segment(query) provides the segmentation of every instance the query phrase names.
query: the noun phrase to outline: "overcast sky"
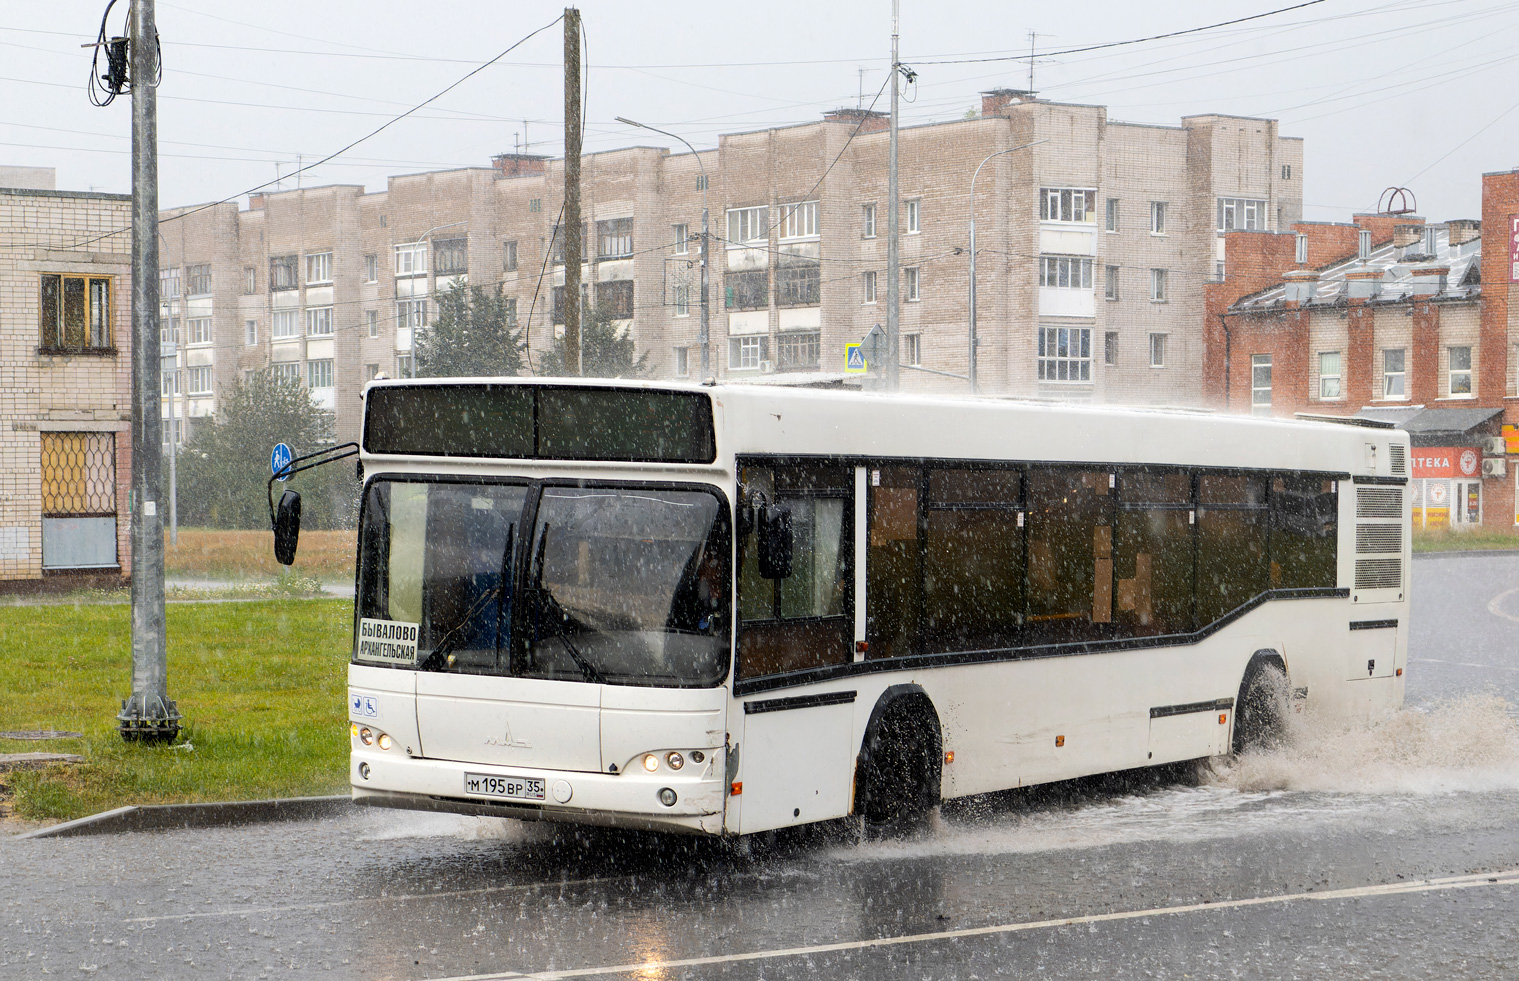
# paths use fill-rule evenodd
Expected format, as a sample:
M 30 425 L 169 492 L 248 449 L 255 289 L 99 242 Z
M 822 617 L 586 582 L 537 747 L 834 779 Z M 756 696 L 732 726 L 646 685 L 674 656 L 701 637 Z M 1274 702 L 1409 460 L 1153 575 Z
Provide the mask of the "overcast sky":
M 1214 112 L 1279 118 L 1283 135 L 1304 137 L 1306 218 L 1343 221 L 1356 210 L 1374 210 L 1384 187 L 1405 184 L 1416 193 L 1420 213 L 1434 220 L 1480 216 L 1480 173 L 1519 166 L 1519 3 L 1496 0 L 1325 0 L 1302 9 L 1186 37 L 1034 59 L 1034 86 L 1044 99 L 1106 105 L 1112 119 L 1175 125 L 1184 115 Z M 255 4 L 207 0 L 157 0 L 166 69 L 159 92 L 161 203 L 166 207 L 228 197 L 329 154 L 449 85 L 560 14 L 564 4 L 465 0 L 262 0 Z M 891 0 L 773 0 L 748 4 L 594 0 L 582 7 L 587 49 L 587 151 L 668 140 L 615 123 L 619 115 L 677 131 L 699 148 L 715 145 L 717 134 L 813 120 L 829 108 L 871 101 L 883 87 L 890 50 Z M 902 0 L 901 59 L 919 73 L 903 104 L 904 124 L 956 118 L 978 104 L 980 89 L 1028 86 L 1030 30 L 1041 53 L 1183 30 L 1286 6 L 1295 0 L 1087 0 L 1081 3 Z M 60 188 L 129 191 L 129 102 L 95 109 L 85 95 L 89 50 L 107 0 L 0 0 L 0 163 L 56 167 Z M 481 164 L 526 138 L 534 152 L 562 154 L 562 28 L 555 24 L 423 110 L 301 178 L 303 184 L 362 183 L 381 190 L 390 174 Z M 128 0 L 118 0 L 109 31 L 120 34 Z M 1017 58 L 934 65 L 930 61 Z

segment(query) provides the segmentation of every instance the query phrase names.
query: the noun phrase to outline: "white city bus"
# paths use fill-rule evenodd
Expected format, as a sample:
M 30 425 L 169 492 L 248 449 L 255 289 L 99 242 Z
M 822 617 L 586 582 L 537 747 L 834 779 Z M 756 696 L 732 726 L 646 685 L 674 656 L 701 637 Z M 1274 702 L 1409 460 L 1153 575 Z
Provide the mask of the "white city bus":
M 884 826 L 917 818 L 943 799 L 1222 754 L 1273 735 L 1293 708 L 1367 717 L 1401 705 L 1408 625 L 1407 434 L 1379 427 L 988 400 L 873 395 L 779 387 L 476 379 L 373 383 L 366 391 L 354 650 L 349 671 L 353 791 L 356 803 L 732 836 L 855 815 Z

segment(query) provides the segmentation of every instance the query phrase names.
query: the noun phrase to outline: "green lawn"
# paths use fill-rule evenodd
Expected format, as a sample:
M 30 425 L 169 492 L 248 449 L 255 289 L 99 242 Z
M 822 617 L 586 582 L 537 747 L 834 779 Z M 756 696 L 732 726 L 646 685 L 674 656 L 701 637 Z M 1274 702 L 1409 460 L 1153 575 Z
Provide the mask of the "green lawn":
M 1411 545 L 1414 552 L 1432 552 L 1474 550 L 1519 550 L 1519 534 L 1513 528 L 1495 529 L 1479 528 L 1471 530 L 1453 531 L 1446 529 L 1429 530 L 1413 529 Z
M 130 607 L 126 604 L 0 607 L 0 648 L 6 663 L 0 694 L 0 730 L 57 729 L 84 733 L 78 738 L 40 742 L 0 739 L 0 753 L 44 751 L 81 754 L 85 764 L 1 775 L 0 795 L 11 795 L 16 816 L 33 820 L 69 819 L 128 804 L 234 800 L 339 793 L 347 787 L 346 669 L 353 607 L 349 600 L 269 600 L 254 602 L 170 604 L 167 609 L 169 692 L 187 723 L 174 746 L 127 744 L 115 733 L 115 716 L 131 688 Z

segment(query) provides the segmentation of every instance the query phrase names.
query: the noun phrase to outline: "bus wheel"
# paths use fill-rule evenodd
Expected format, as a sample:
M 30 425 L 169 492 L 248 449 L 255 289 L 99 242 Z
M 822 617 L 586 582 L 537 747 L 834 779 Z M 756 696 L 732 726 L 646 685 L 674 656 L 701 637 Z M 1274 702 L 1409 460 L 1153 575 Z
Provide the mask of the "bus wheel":
M 1288 678 L 1280 662 L 1273 657 L 1262 657 L 1253 662 L 1247 671 L 1237 699 L 1233 747 L 1235 754 L 1251 750 L 1271 750 L 1286 742 L 1290 694 Z
M 911 699 L 892 704 L 876 721 L 862 747 L 858 771 L 858 784 L 861 788 L 859 811 L 864 821 L 866 833 L 871 836 L 899 836 L 920 828 L 939 802 L 941 777 L 940 742 L 936 718 L 932 723 L 925 712 L 917 710 Z

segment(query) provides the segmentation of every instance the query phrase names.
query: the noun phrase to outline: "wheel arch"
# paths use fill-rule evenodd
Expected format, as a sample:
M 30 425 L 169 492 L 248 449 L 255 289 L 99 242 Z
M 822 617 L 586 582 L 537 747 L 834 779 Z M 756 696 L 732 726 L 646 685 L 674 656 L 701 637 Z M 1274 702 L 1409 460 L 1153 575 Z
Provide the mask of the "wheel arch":
M 876 735 L 888 717 L 901 713 L 921 727 L 929 742 L 927 784 L 935 799 L 942 795 L 943 743 L 942 721 L 931 698 L 921 686 L 912 682 L 890 685 L 878 698 L 861 735 L 856 761 L 853 811 L 858 812 L 867 801 L 870 791 L 869 780 L 865 778 L 873 761 Z

